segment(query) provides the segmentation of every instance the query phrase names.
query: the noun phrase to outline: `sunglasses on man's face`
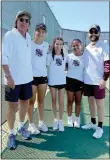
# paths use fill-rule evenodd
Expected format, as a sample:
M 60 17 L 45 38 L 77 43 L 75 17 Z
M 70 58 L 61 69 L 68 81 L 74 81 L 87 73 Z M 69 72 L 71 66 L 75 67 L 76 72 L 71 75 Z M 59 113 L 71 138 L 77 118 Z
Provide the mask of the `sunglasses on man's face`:
M 89 33 L 92 34 L 98 34 L 98 31 L 96 30 L 90 30 Z
M 20 18 L 20 20 L 19 18 L 20 22 L 24 22 L 25 21 L 27 23 L 29 23 L 29 19 Z

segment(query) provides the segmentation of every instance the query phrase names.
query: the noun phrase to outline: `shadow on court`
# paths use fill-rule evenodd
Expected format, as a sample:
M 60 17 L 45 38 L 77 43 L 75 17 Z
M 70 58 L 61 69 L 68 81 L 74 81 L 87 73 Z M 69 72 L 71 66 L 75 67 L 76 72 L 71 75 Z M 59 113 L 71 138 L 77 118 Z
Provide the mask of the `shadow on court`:
M 23 140 L 18 136 L 16 141 L 17 143 L 17 148 L 15 151 L 11 151 L 5 150 L 3 155 L 2 158 L 8 159 L 9 156 L 11 160 L 12 159 L 16 156 L 16 158 L 21 159 L 21 158 L 30 159 L 28 158 L 37 159 L 46 159 L 48 158 L 53 159 L 62 158 L 77 159 L 84 158 L 82 159 L 105 158 L 109 158 L 109 148 L 108 146 L 109 140 L 108 134 L 109 136 L 109 129 L 108 127 L 104 127 L 105 134 L 104 134 L 102 139 L 94 139 L 92 138 L 93 130 L 86 131 L 79 129 L 69 128 L 65 127 L 65 132 L 63 132 L 53 131 L 52 128 L 49 128 L 49 132 L 47 133 L 41 133 L 41 135 L 32 135 L 32 140 L 29 141 Z
M 49 132 L 45 133 L 41 133 L 40 135 L 31 135 L 32 139 L 28 141 L 26 140 L 22 140 L 20 136 L 17 135 L 16 141 L 17 145 L 17 149 L 13 151 L 11 151 L 7 149 L 4 150 L 2 154 L 2 159 L 66 159 L 92 159 L 105 158 L 109 158 L 109 111 L 108 113 L 109 108 L 108 106 L 109 102 L 107 96 L 105 100 L 105 113 L 104 132 L 103 137 L 100 139 L 96 139 L 92 138 L 92 134 L 95 132 L 92 130 L 84 131 L 86 130 L 70 128 L 66 127 L 67 123 L 66 104 L 66 96 L 65 99 L 65 108 L 64 117 L 63 121 L 65 126 L 65 131 L 63 132 L 53 131 L 52 127 L 53 123 L 53 116 L 50 107 L 51 104 L 50 99 L 50 94 L 49 92 L 46 96 L 45 101 L 45 121 L 49 128 Z M 81 117 L 81 124 L 88 123 L 90 119 L 89 109 L 88 108 L 87 99 L 83 98 L 82 108 Z M 34 114 L 34 121 L 37 125 L 38 121 L 37 110 L 37 108 Z M 26 127 L 29 126 L 27 122 Z M 74 116 L 74 112 L 73 110 L 73 114 Z

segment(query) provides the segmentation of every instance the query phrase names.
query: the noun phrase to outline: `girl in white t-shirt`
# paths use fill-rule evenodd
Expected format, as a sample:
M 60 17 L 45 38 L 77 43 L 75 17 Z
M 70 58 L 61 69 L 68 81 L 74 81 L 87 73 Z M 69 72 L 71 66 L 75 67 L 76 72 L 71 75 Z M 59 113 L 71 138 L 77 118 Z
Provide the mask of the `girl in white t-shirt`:
M 84 69 L 84 60 L 82 52 L 82 44 L 80 40 L 78 39 L 74 39 L 72 42 L 73 53 L 71 53 L 67 55 L 67 59 L 66 63 L 67 69 L 66 86 L 67 94 L 67 104 L 68 120 L 68 127 L 73 127 L 73 123 L 75 128 L 79 128 L 80 126 L 80 121 L 79 117 L 80 115 L 81 101 L 82 97 L 83 83 Z M 75 117 L 73 122 L 72 116 L 72 107 L 74 101 L 75 103 Z
M 64 128 L 62 120 L 63 116 L 64 108 L 64 95 L 66 80 L 65 68 L 66 64 L 66 57 L 64 56 L 63 49 L 63 45 L 64 43 L 62 38 L 58 37 L 53 40 L 53 46 L 52 53 L 49 53 L 48 56 L 47 60 L 48 72 L 48 84 L 50 88 L 51 95 L 52 101 L 52 110 L 54 118 L 54 120 L 53 129 L 55 130 L 59 129 L 59 131 L 64 131 Z M 56 100 L 58 96 L 59 110 L 59 119 L 58 121 L 57 114 Z M 57 91 L 58 89 L 58 93 Z
M 47 87 L 47 70 L 46 66 L 47 54 L 49 48 L 49 44 L 43 40 L 46 34 L 46 25 L 42 23 L 37 25 L 36 26 L 34 36 L 34 40 L 32 42 L 32 61 L 33 77 L 34 81 L 33 79 L 32 85 L 33 95 L 29 102 L 28 114 L 29 122 L 29 126 L 28 130 L 33 134 L 38 134 L 40 133 L 39 129 L 40 130 L 44 131 L 42 132 L 47 132 L 48 130 L 48 129 L 43 120 L 44 116 L 44 100 Z M 33 110 L 36 99 L 36 93 L 37 93 L 38 111 L 39 121 L 38 126 L 39 130 L 38 129 L 37 128 L 33 122 Z

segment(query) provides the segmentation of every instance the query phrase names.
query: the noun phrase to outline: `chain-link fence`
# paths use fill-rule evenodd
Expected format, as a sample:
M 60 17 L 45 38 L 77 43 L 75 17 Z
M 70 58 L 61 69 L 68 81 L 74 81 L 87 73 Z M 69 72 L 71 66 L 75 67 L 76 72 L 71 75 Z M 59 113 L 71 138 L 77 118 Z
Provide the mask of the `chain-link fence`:
M 6 101 L 5 100 L 5 91 L 4 78 L 4 74 L 2 70 L 2 77 L 1 75 L 2 79 L 1 92 L 2 93 L 1 96 L 1 114 L 2 112 L 1 117 L 2 117 L 1 120 L 1 124 L 3 124 L 6 120 L 6 113 L 8 105 Z
M 64 40 L 65 44 L 64 49 L 65 53 L 67 53 L 71 51 L 71 43 L 74 38 L 79 38 L 82 42 L 84 46 L 85 46 L 88 41 L 87 40 L 87 34 L 86 32 L 69 30 L 67 29 L 62 29 L 58 23 L 58 22 L 48 5 L 45 1 L 39 2 L 41 1 L 9 1 L 2 1 L 2 38 L 7 31 L 12 29 L 15 19 L 15 17 L 18 11 L 23 10 L 29 11 L 30 12 L 32 16 L 31 25 L 29 30 L 29 34 L 30 32 L 32 39 L 33 37 L 34 30 L 36 23 L 44 22 L 46 24 L 48 33 L 47 34 L 46 39 L 50 44 L 52 43 L 52 39 L 57 36 L 62 36 Z M 2 72 L 2 93 L 1 95 L 2 99 L 2 121 L 1 123 L 3 123 L 6 121 L 6 117 L 7 103 L 4 99 L 4 77 Z M 109 33 L 107 32 L 103 33 L 101 33 L 101 39 L 103 40 L 107 40 L 108 42 L 109 37 Z

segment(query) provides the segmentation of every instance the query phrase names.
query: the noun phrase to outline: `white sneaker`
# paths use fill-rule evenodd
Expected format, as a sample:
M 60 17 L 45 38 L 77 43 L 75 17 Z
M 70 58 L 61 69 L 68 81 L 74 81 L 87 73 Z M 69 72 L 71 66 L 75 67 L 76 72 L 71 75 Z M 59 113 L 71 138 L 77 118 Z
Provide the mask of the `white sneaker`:
M 79 117 L 75 117 L 73 124 L 74 122 L 74 128 L 80 128 L 80 121 Z
M 30 134 L 40 134 L 40 132 L 37 127 L 36 127 L 34 123 L 33 122 L 30 126 L 29 124 L 28 131 L 32 133 Z
M 97 126 L 98 125 L 94 124 L 92 122 L 86 125 L 83 125 L 81 128 L 85 130 L 92 129 L 96 130 Z
M 62 120 L 59 120 L 59 131 L 63 132 L 64 131 L 64 127 L 62 121 Z
M 103 134 L 103 129 L 101 127 L 97 127 L 97 128 L 94 134 L 93 133 L 93 137 L 97 139 L 97 138 L 101 138 Z
M 73 127 L 73 121 L 72 116 L 70 117 L 68 117 L 68 127 Z
M 44 122 L 39 122 L 38 126 L 39 130 L 44 131 L 42 132 L 47 132 L 48 130 L 48 129 Z
M 54 120 L 53 129 L 54 130 L 58 130 L 59 124 L 58 120 Z

